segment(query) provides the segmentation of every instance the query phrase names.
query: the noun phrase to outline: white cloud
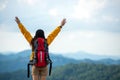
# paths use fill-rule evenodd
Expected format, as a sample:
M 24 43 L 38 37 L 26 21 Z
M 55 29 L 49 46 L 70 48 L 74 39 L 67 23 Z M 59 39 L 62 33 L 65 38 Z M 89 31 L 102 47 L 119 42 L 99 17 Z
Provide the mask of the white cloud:
M 22 35 L 23 34 L 12 32 L 8 32 L 0 31 L 0 38 L 1 36 L 0 43 L 1 46 L 0 47 L 0 52 L 9 52 L 7 51 L 17 52 L 22 50 L 29 49 L 30 48 L 28 43 L 27 45 L 27 42 Z
M 120 19 L 113 16 L 107 15 L 103 15 L 102 18 L 105 22 L 119 22 L 120 20 Z
M 74 52 L 72 53 L 79 51 L 83 51 L 95 54 L 102 55 L 109 55 L 120 56 L 120 42 L 119 44 L 120 38 L 120 33 L 114 33 L 99 31 L 73 31 L 71 32 L 61 32 L 53 42 L 50 46 L 50 52 L 61 53 L 70 53 Z M 27 49 L 30 49 L 30 47 L 28 43 L 25 39 L 21 33 L 9 32 L 4 31 L 0 31 L 0 38 L 1 36 L 0 42 L 1 46 L 0 47 L 0 51 L 3 52 L 7 52 L 9 51 L 16 52 Z
M 41 3 L 42 0 L 18 0 L 19 3 L 31 6 L 35 6 L 37 3 Z
M 52 8 L 54 9 L 49 10 L 49 14 L 52 16 L 57 16 L 58 14 L 58 10 L 56 8 Z
M 119 17 L 117 18 L 114 13 L 107 15 L 109 12 L 103 10 L 104 8 L 110 10 L 110 12 L 112 7 L 114 9 L 116 2 L 118 6 L 120 0 L 116 0 L 119 2 L 117 3 L 116 1 L 112 0 L 113 1 L 106 0 L 78 0 L 77 6 L 75 2 L 74 4 L 70 2 L 70 6 L 64 7 L 62 6 L 66 4 L 60 5 L 62 4 L 57 3 L 53 6 L 52 2 L 45 0 L 16 0 L 19 1 L 20 6 L 19 8 L 22 10 L 18 10 L 18 8 L 17 4 L 16 4 L 13 6 L 11 6 L 12 4 L 9 4 L 9 8 L 7 9 L 11 9 L 11 7 L 17 8 L 15 12 L 13 9 L 14 14 L 16 14 L 20 13 L 19 15 L 24 17 L 29 16 L 27 19 L 23 18 L 25 21 L 31 20 L 31 24 L 32 23 L 36 22 L 37 20 L 39 23 L 38 16 L 41 17 L 41 16 L 45 17 L 45 20 L 51 21 L 47 19 L 49 17 L 48 14 L 52 16 L 55 16 L 56 20 L 59 19 L 60 19 L 61 15 L 62 17 L 64 16 L 68 19 L 66 16 L 71 16 L 73 17 L 68 20 L 71 20 L 71 21 L 67 23 L 68 25 L 69 30 L 70 28 L 69 24 L 71 24 L 71 28 L 74 24 L 74 27 L 70 29 L 74 30 L 77 26 L 78 25 L 82 25 L 80 28 L 86 24 L 88 24 L 84 30 L 87 30 L 91 27 L 88 26 L 90 23 L 90 26 L 94 23 L 92 23 L 90 22 L 89 24 L 85 22 L 86 23 L 78 21 L 80 20 L 73 22 L 72 20 L 75 20 L 72 18 L 75 18 L 83 20 L 88 20 L 90 21 L 94 19 L 94 21 L 100 20 L 98 22 L 103 20 L 105 23 L 105 21 L 112 22 L 118 22 L 120 21 Z M 70 32 L 62 32 L 62 34 L 60 33 L 50 47 L 50 51 L 59 53 L 60 52 L 69 52 L 84 51 L 96 54 L 115 55 L 119 55 L 120 51 L 120 42 L 119 44 L 120 38 L 119 39 L 120 33 L 101 32 L 89 31 L 75 31 L 77 32 L 72 31 Z M 10 28 L 16 28 L 14 27 L 10 27 L 9 25 L 1 24 L 0 25 L 0 38 L 1 36 L 0 44 L 3 46 L 0 46 L 0 51 L 19 51 L 30 48 L 29 45 L 22 35 L 20 33 L 6 32 L 9 31 L 15 30 Z M 6 8 L 8 2 L 3 0 L 1 1 L 0 2 L 0 11 Z M 100 29 L 104 27 L 98 28 L 99 24 L 95 24 L 90 30 L 95 28 L 92 28 L 96 26 L 96 28 Z M 109 28 L 110 23 L 107 28 L 105 25 L 105 29 Z M 5 11 L 9 13 L 9 10 L 7 10 Z M 9 16 L 13 13 L 11 13 L 7 15 Z M 48 17 L 46 19 L 46 12 Z M 114 3 L 114 5 L 112 5 L 112 2 L 115 2 Z M 9 19 L 11 20 L 13 19 L 7 18 L 7 20 Z M 30 24 L 29 21 L 27 24 L 31 25 Z M 11 25 L 15 25 L 12 23 L 10 23 Z M 48 27 L 45 29 L 49 30 Z M 25 6 L 26 7 L 26 6 L 28 7 L 24 9 Z M 36 17 L 34 17 L 30 16 L 32 15 Z M 29 28 L 31 30 L 32 30 L 30 26 Z M 26 12 L 25 14 L 24 12 L 25 10 Z M 32 20 L 34 18 L 35 21 Z M 7 24 L 9 24 L 8 20 L 7 22 L 8 22 Z M 54 22 L 57 23 L 58 21 Z M 10 2 L 12 3 L 14 1 Z M 48 24 L 48 22 L 45 23 Z M 105 6 L 108 5 L 107 7 Z M 116 7 L 115 10 L 116 12 Z M 74 9 L 73 7 L 74 5 Z M 22 11 L 23 8 L 23 12 Z
M 74 10 L 73 17 L 79 19 L 90 19 L 94 17 L 94 14 L 95 16 L 97 12 L 98 13 L 103 7 L 104 9 L 105 4 L 105 0 L 79 0 L 78 4 L 75 6 Z
M 4 24 L 0 24 L 0 33 L 2 31 L 6 31 L 10 30 L 11 27 L 9 26 L 8 28 L 8 25 Z
M 22 3 L 24 3 L 30 5 L 34 5 L 36 2 L 36 0 L 18 0 Z
M 50 48 L 51 51 L 58 53 L 69 53 L 67 52 L 71 53 L 74 52 L 72 53 L 79 51 L 84 51 L 86 52 L 95 54 L 100 55 L 113 55 L 117 56 L 120 55 L 119 52 L 120 54 L 120 42 L 119 44 L 120 38 L 119 39 L 120 33 L 116 33 L 104 32 L 86 31 L 77 31 L 75 32 L 65 32 L 65 33 L 63 32 L 53 43 Z
M 4 10 L 7 6 L 8 1 L 4 0 L 6 1 L 1 2 L 3 1 L 0 1 L 0 11 Z

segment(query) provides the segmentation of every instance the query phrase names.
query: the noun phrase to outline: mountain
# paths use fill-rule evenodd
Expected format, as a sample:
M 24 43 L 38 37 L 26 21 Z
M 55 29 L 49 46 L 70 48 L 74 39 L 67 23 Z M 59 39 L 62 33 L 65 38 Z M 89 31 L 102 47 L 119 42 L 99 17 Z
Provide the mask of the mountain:
M 24 50 L 26 51 L 22 51 L 18 53 L 14 54 L 4 55 L 0 54 L 0 65 L 1 63 L 0 70 L 1 68 L 0 73 L 6 72 L 10 72 L 20 70 L 22 69 L 25 70 L 27 69 L 27 65 L 29 61 L 29 59 L 31 52 L 30 50 Z M 53 62 L 53 67 L 59 66 L 70 63 L 77 63 L 78 61 L 73 59 L 67 58 L 64 57 L 60 55 L 50 54 L 50 56 Z
M 80 60 L 85 59 L 97 60 L 109 58 L 116 60 L 119 60 L 120 58 L 120 56 L 115 56 L 101 55 L 96 55 L 94 54 L 81 51 L 80 52 L 72 53 L 67 53 L 62 55 L 68 58 L 72 58 L 78 60 L 82 59 Z
M 0 54 L 0 73 L 7 72 L 11 72 L 19 70 L 27 70 L 27 65 L 29 61 L 29 59 L 31 52 L 30 50 L 26 50 L 24 51 L 18 52 L 20 53 L 6 55 Z M 120 60 L 114 60 L 109 58 L 98 60 L 94 60 L 87 58 L 85 58 L 78 60 L 72 58 L 64 57 L 66 56 L 51 54 L 50 52 L 50 56 L 53 62 L 53 67 L 55 67 L 65 65 L 71 63 L 87 63 L 102 64 L 111 65 L 115 64 L 113 65 L 118 65 L 120 64 Z
M 75 64 L 71 63 L 70 64 L 62 65 L 64 66 L 59 66 L 55 68 L 53 68 L 52 73 L 52 75 L 47 77 L 47 80 L 120 80 L 120 65 L 108 65 L 102 64 L 86 63 L 79 63 Z M 0 80 L 32 80 L 31 76 L 30 78 L 27 78 L 26 70 L 19 70 L 17 71 L 12 72 L 0 73 Z
M 54 70 L 52 73 L 52 76 L 49 77 L 48 80 L 120 80 L 120 65 L 112 65 L 98 64 L 84 63 L 80 63 L 78 64 L 70 64 L 60 67 L 58 67 L 55 69 Z
M 119 65 L 120 64 L 120 60 L 114 60 L 110 58 L 105 58 L 107 59 L 94 60 L 88 59 L 78 60 L 82 63 L 90 63 L 99 64 L 112 65 Z

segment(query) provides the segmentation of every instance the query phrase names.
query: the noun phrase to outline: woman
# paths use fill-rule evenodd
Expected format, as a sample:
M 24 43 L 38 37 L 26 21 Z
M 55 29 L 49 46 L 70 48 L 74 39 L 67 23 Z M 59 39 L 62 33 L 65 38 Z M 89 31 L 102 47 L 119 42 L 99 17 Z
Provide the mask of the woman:
M 27 32 L 27 30 L 20 21 L 18 17 L 15 17 L 15 20 L 18 25 L 19 28 L 21 32 L 24 36 L 25 38 L 29 43 L 32 49 L 32 53 L 30 57 L 30 60 L 33 60 L 34 58 L 34 50 L 33 52 L 34 48 L 33 43 L 36 38 L 40 37 L 45 39 L 45 35 L 43 30 L 39 29 L 37 30 L 35 35 L 33 38 L 32 36 L 29 32 L 28 30 Z M 32 76 L 33 80 L 46 80 L 46 79 L 48 72 L 48 68 L 46 67 L 41 68 L 35 67 L 33 64 L 32 69 Z M 47 39 L 47 41 L 48 47 L 51 43 L 55 38 L 61 30 L 61 28 L 65 25 L 66 21 L 66 19 L 63 19 L 61 22 L 61 23 L 54 31 L 50 33 L 46 39 Z

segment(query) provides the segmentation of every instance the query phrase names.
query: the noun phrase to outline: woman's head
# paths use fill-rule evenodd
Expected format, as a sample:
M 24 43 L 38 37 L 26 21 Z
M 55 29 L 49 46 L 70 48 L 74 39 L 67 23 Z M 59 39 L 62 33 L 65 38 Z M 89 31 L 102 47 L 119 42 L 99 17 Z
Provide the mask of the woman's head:
M 34 36 L 35 39 L 40 38 L 45 38 L 44 31 L 42 29 L 38 29 L 35 34 L 35 38 Z
M 34 50 L 34 41 L 38 38 L 44 38 L 45 40 L 45 35 L 43 30 L 42 29 L 38 29 L 36 32 L 34 37 L 31 42 L 32 50 Z

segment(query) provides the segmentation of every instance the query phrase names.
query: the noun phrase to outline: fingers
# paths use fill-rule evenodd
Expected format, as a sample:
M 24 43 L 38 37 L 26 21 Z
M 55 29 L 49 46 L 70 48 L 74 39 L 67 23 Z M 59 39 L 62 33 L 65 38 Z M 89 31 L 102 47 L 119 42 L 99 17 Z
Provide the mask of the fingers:
M 19 21 L 19 18 L 17 17 L 15 17 L 15 21 Z
M 15 17 L 16 20 L 18 20 L 18 17 Z
M 66 18 L 64 18 L 61 22 L 61 26 L 64 26 L 66 22 Z
M 64 18 L 63 21 L 64 25 L 66 22 L 66 18 Z
M 15 20 L 18 25 L 20 22 L 20 21 L 18 17 L 15 17 Z
M 64 18 L 63 21 L 66 21 L 66 18 Z

